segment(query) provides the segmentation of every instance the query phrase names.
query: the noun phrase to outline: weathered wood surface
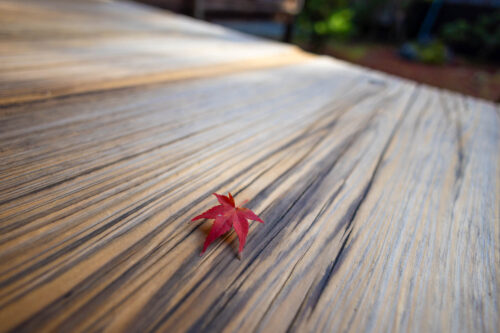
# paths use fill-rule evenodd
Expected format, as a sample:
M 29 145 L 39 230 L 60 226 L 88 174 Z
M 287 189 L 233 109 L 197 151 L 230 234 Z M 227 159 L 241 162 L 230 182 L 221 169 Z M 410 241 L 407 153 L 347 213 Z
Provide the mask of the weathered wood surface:
M 291 47 L 258 40 L 209 25 L 127 3 L 106 2 L 2 1 L 0 7 L 0 331 L 105 331 L 226 332 L 314 332 L 329 331 L 498 332 L 500 291 L 500 112 L 497 105 L 419 85 L 326 58 L 309 56 Z M 233 232 L 211 246 L 203 258 L 198 255 L 211 222 L 189 224 L 188 220 L 214 204 L 213 192 L 233 192 L 238 202 L 251 198 L 248 205 L 266 221 L 264 225 L 252 223 L 242 259 L 236 258 L 237 241 Z

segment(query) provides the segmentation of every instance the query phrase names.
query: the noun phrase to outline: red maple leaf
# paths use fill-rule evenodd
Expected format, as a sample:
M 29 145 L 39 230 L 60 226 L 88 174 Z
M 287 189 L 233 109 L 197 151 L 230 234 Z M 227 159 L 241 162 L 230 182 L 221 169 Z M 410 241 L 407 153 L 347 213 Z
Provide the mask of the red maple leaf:
M 209 244 L 222 235 L 230 230 L 233 225 L 234 227 L 239 239 L 239 253 L 243 250 L 248 232 L 249 227 L 248 220 L 253 220 L 263 223 L 265 222 L 249 209 L 242 207 L 236 207 L 234 199 L 230 193 L 226 196 L 213 193 L 217 198 L 220 204 L 211 208 L 208 210 L 192 219 L 192 221 L 200 219 L 213 219 L 215 220 L 206 239 L 203 248 L 201 255 L 205 252 Z

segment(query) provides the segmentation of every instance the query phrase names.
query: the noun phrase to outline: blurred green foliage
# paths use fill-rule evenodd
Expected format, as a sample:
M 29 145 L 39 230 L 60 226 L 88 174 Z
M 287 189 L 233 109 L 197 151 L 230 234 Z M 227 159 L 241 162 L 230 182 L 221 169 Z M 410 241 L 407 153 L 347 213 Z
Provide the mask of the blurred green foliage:
M 354 14 L 353 9 L 345 8 L 333 12 L 329 17 L 324 20 L 314 22 L 314 32 L 319 35 L 326 35 L 341 38 L 346 38 L 350 37 L 354 35 L 356 30 L 353 21 Z
M 448 52 L 446 47 L 444 43 L 439 40 L 433 40 L 425 44 L 414 42 L 409 44 L 414 50 L 416 55 L 416 59 L 421 62 L 429 64 L 438 65 L 445 63 L 448 59 Z
M 446 62 L 447 58 L 447 50 L 445 46 L 441 41 L 435 40 L 428 44 L 424 45 L 418 45 L 417 50 L 420 59 L 423 63 L 434 64 L 442 64 Z
M 348 42 L 352 40 L 375 40 L 381 42 L 391 41 L 395 43 L 404 41 L 406 31 L 405 18 L 410 18 L 417 2 L 432 2 L 432 0 L 306 0 L 302 11 L 297 18 L 299 36 L 304 40 L 314 49 L 320 49 L 333 40 L 340 42 Z M 481 59 L 500 60 L 500 10 L 494 13 L 483 15 L 473 22 L 469 22 L 460 19 L 444 25 L 429 43 L 412 47 L 416 59 L 428 63 L 443 63 L 449 55 L 445 46 L 449 46 L 457 53 L 464 54 Z
M 445 24 L 441 30 L 440 35 L 444 42 L 451 46 L 455 51 L 475 55 L 482 58 L 497 60 L 500 58 L 500 11 L 479 17 L 475 22 L 471 23 L 461 19 Z
M 382 11 L 388 9 L 396 10 L 405 7 L 411 0 L 367 0 L 363 1 L 359 0 L 306 0 L 302 11 L 298 18 L 299 27 L 301 31 L 310 35 L 311 37 L 322 40 L 332 37 L 337 38 L 346 39 L 354 37 L 365 36 L 370 33 Z
M 323 41 L 325 38 L 331 31 L 329 27 L 329 18 L 338 11 L 347 8 L 349 2 L 345 0 L 333 0 L 329 1 L 325 0 L 306 0 L 304 6 L 298 18 L 299 29 L 304 33 L 310 36 L 313 42 Z

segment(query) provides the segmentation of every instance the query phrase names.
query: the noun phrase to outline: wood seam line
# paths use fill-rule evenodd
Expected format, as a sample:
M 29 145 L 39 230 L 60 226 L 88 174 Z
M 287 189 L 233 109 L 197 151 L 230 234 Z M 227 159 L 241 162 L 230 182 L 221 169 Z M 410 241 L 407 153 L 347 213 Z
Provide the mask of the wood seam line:
M 41 91 L 0 98 L 0 106 L 42 100 L 70 95 L 125 88 L 143 85 L 170 82 L 193 79 L 198 79 L 254 70 L 291 65 L 308 61 L 317 58 L 317 56 L 303 51 L 298 48 L 293 47 L 291 51 L 280 53 L 275 55 L 212 65 L 172 71 L 172 70 L 149 74 L 145 74 L 123 78 L 109 80 L 101 82 L 89 82 L 75 86 L 72 86 L 45 91 Z

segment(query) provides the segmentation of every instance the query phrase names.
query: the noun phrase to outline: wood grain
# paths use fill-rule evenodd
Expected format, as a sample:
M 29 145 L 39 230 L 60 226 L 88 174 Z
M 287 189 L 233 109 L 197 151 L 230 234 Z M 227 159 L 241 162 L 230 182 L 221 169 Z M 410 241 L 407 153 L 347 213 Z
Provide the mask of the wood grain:
M 339 331 L 498 332 L 500 291 L 500 112 L 499 105 L 431 88 L 327 58 L 311 56 L 285 45 L 259 40 L 207 24 L 127 2 L 70 1 L 1 1 L 0 106 L 0 331 L 126 332 L 335 332 Z M 237 260 L 237 239 L 232 231 L 199 256 L 210 222 L 188 223 L 191 218 L 216 203 L 211 192 L 233 192 L 238 203 L 250 198 L 248 205 L 267 222 L 251 225 L 242 259 Z
M 60 1 L 27 3 L 0 2 L 0 21 L 8 23 L 1 35 L 2 47 L 0 51 L 0 70 L 2 77 L 0 84 L 0 105 L 41 99 L 73 94 L 206 76 L 220 75 L 233 71 L 249 70 L 293 63 L 306 60 L 309 56 L 292 46 L 268 42 L 236 33 L 220 27 L 201 24 L 196 21 L 163 15 L 151 10 L 133 10 L 139 6 L 121 2 L 91 2 L 91 6 L 84 2 L 77 4 Z

